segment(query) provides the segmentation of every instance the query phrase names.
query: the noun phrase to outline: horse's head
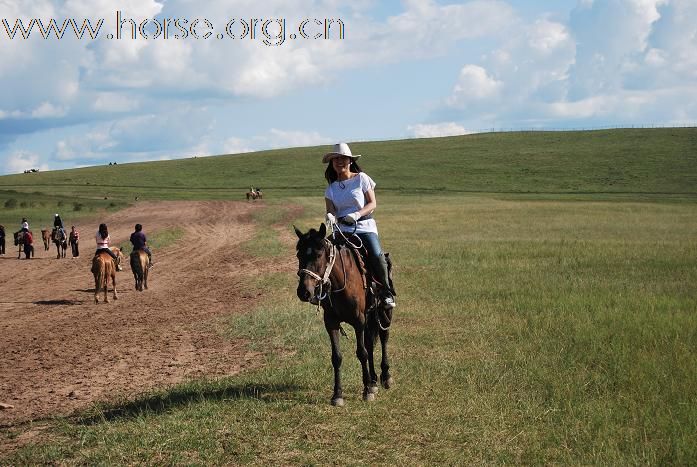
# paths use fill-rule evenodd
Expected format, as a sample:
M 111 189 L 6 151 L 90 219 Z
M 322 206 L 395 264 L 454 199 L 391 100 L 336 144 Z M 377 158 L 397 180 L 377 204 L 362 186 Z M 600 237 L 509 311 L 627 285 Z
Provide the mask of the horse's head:
M 323 223 L 318 230 L 310 229 L 308 233 L 303 233 L 294 227 L 295 232 L 299 239 L 296 247 L 299 264 L 298 269 L 299 283 L 297 289 L 297 295 L 301 301 L 316 304 L 324 297 L 321 296 L 323 286 L 325 286 L 330 267 L 330 250 L 328 242 L 325 241 L 326 227 Z M 327 292 L 329 288 L 327 285 Z
M 116 255 L 116 262 L 115 262 L 117 267 L 122 263 L 125 257 L 125 256 L 119 247 L 110 247 L 111 251 Z

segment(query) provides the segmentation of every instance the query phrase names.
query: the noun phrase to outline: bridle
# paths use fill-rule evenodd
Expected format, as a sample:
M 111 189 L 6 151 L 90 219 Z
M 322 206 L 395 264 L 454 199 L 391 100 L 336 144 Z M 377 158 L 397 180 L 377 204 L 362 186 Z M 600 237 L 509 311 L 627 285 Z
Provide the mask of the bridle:
M 328 297 L 331 304 L 331 293 L 339 292 L 344 290 L 346 286 L 346 280 L 345 265 L 342 257 L 341 259 L 342 267 L 344 274 L 344 283 L 342 287 L 338 289 L 332 289 L 332 285 L 329 277 L 333 269 L 337 255 L 337 247 L 326 237 L 324 241 L 328 249 L 329 258 L 324 272 L 321 276 L 313 271 L 305 268 L 298 269 L 297 275 L 301 278 L 306 275 L 310 276 L 317 281 L 316 290 L 319 289 L 315 297 L 318 299 L 317 305 L 318 309 L 322 300 Z M 327 291 L 324 291 L 325 283 L 327 287 Z

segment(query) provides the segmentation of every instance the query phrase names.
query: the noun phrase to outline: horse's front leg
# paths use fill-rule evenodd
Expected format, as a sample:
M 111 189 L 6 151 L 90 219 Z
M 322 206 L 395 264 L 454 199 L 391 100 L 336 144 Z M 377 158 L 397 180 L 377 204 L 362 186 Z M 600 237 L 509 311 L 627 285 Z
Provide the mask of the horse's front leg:
M 381 345 L 382 354 L 381 367 L 381 372 L 380 379 L 382 384 L 385 389 L 389 389 L 394 383 L 393 379 L 389 372 L 390 365 L 389 364 L 387 346 L 389 338 L 389 327 L 385 328 L 380 327 L 379 334 Z M 387 317 L 391 323 L 392 315 L 392 310 L 387 310 Z
M 342 355 L 340 349 L 340 338 L 339 323 L 329 322 L 325 319 L 325 327 L 330 337 L 331 349 L 332 352 L 331 359 L 334 372 L 334 390 L 331 402 L 332 405 L 340 407 L 344 405 L 341 383 L 340 369 L 342 361 Z
M 368 363 L 370 379 L 369 392 L 376 394 L 378 391 L 378 381 L 374 361 L 374 350 L 377 337 L 376 324 L 370 321 L 366 328 L 365 337 L 365 342 L 368 358 Z
M 364 388 L 363 391 L 363 401 L 371 401 L 375 400 L 375 393 L 370 388 L 370 374 L 368 368 L 368 353 L 365 344 L 365 327 L 362 323 L 354 327 L 356 336 L 356 355 L 361 364 L 362 370 L 362 379 Z

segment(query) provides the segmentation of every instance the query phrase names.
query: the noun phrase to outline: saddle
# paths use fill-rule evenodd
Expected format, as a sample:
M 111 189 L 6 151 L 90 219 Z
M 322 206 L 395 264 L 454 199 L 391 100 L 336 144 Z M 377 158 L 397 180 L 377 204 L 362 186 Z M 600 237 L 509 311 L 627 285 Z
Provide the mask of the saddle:
M 363 282 L 363 288 L 373 297 L 377 297 L 377 289 L 381 284 L 374 278 L 372 273 L 367 266 L 367 261 L 368 253 L 366 248 L 362 246 L 360 240 L 356 235 L 347 235 L 346 239 L 341 236 L 334 237 L 332 241 L 339 251 L 340 256 L 343 250 L 348 250 L 352 254 L 361 274 Z M 392 261 L 389 253 L 385 252 L 384 254 L 388 269 L 388 278 L 389 284 L 385 284 L 394 296 L 397 296 L 392 279 Z M 361 247 L 357 249 L 356 245 L 361 245 Z

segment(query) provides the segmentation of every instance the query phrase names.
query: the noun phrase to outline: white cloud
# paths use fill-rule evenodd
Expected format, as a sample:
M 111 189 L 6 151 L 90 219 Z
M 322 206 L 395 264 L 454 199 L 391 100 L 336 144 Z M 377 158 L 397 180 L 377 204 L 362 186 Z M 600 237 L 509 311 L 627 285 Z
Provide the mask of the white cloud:
M 41 103 L 38 107 L 31 112 L 31 116 L 34 118 L 55 118 L 64 116 L 67 112 L 66 108 L 58 106 L 46 101 Z
M 503 84 L 488 74 L 486 69 L 480 66 L 474 65 L 465 65 L 461 70 L 457 81 L 450 96 L 447 100 L 447 103 L 452 106 L 463 106 L 471 102 L 496 97 L 500 94 Z
M 462 126 L 453 122 L 442 122 L 444 123 L 428 124 L 417 124 L 408 126 L 408 130 L 413 137 L 420 138 L 426 138 L 470 134 L 472 131 L 467 130 Z
M 223 154 L 239 154 L 241 153 L 252 152 L 253 150 L 246 139 L 234 137 L 230 137 L 224 141 L 223 146 Z
M 40 158 L 38 154 L 26 151 L 16 151 L 15 153 L 9 154 L 3 164 L 5 167 L 8 173 L 20 173 L 33 168 L 44 170 L 48 170 L 48 165 L 40 162 Z
M 87 159 L 106 159 L 109 155 L 108 151 L 117 146 L 117 142 L 112 138 L 108 131 L 102 130 L 97 130 L 84 135 L 76 136 L 63 140 L 57 142 L 55 154 L 55 159 L 61 161 Z
M 133 111 L 139 108 L 139 104 L 137 100 L 127 93 L 119 92 L 98 92 L 95 96 L 94 102 L 92 106 L 93 110 L 100 112 L 106 112 L 113 113 Z
M 270 130 L 268 138 L 261 138 L 263 139 L 267 139 L 267 147 L 273 148 L 296 147 L 300 147 L 313 146 L 327 144 L 334 142 L 332 139 L 321 135 L 317 132 L 295 131 L 275 129 Z

